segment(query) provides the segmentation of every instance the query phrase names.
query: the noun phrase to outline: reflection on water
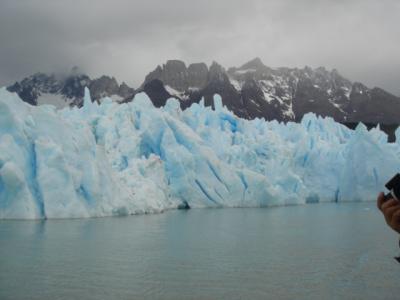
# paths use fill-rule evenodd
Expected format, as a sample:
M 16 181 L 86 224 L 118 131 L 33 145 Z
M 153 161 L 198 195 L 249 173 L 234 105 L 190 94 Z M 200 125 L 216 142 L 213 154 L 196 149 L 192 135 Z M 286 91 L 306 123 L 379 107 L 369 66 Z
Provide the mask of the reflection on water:
M 251 299 L 280 298 L 298 299 L 345 298 L 372 299 L 397 297 L 400 291 L 400 266 L 391 258 L 398 253 L 396 235 L 386 228 L 373 203 L 352 203 L 348 204 L 322 204 L 264 209 L 204 209 L 185 211 L 173 211 L 158 215 L 76 220 L 24 221 L 0 221 L 0 299 L 200 299 Z

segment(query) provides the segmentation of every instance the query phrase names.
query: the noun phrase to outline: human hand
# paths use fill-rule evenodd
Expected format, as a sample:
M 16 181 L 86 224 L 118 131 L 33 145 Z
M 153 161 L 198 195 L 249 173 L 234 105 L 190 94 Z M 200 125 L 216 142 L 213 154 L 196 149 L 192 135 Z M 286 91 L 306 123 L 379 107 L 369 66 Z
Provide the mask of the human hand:
M 377 201 L 377 205 L 383 214 L 385 218 L 385 220 L 389 227 L 390 227 L 395 231 L 399 233 L 400 233 L 400 201 L 398 201 L 392 198 L 388 200 L 384 200 L 384 194 L 381 192 L 378 196 Z

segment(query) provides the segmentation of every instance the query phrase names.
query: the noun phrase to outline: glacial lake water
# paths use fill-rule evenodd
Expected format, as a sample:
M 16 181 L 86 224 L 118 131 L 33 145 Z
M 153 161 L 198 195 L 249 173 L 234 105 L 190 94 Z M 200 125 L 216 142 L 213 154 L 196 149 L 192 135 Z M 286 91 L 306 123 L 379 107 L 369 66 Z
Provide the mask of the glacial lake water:
M 400 265 L 393 258 L 400 250 L 397 245 L 398 236 L 387 228 L 374 203 L 349 203 L 345 204 L 312 204 L 308 205 L 259 209 L 195 209 L 188 211 L 170 211 L 163 214 L 125 217 L 72 220 L 28 221 L 0 221 L 0 299 L 163 299 L 394 299 L 400 296 Z

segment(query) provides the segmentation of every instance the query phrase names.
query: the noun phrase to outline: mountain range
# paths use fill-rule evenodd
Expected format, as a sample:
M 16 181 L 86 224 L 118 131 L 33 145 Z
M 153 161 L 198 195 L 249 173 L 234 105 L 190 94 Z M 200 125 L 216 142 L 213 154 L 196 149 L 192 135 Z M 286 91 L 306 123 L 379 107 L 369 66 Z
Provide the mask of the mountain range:
M 342 123 L 398 124 L 400 119 L 400 98 L 380 88 L 369 88 L 360 82 L 353 82 L 341 76 L 337 70 L 326 70 L 323 66 L 315 69 L 309 67 L 299 68 L 269 68 L 258 57 L 239 67 L 224 68 L 214 61 L 209 67 L 204 63 L 194 63 L 187 66 L 182 60 L 169 60 L 164 64 L 158 66 L 146 76 L 141 86 L 135 89 L 124 83 L 119 84 L 114 77 L 104 76 L 92 79 L 75 67 L 66 75 L 37 73 L 7 87 L 8 91 L 17 92 L 21 99 L 33 105 L 52 104 L 59 108 L 67 106 L 81 106 L 83 102 L 84 87 L 88 87 L 94 100 L 98 101 L 107 96 L 118 102 L 130 102 L 136 93 L 146 92 L 155 106 L 160 107 L 164 105 L 167 99 L 173 97 L 179 100 L 183 109 L 204 98 L 205 105 L 212 106 L 212 96 L 216 93 L 220 94 L 224 105 L 239 117 L 250 119 L 257 118 L 282 121 L 299 121 L 306 112 L 313 112 L 322 116 L 329 116 Z

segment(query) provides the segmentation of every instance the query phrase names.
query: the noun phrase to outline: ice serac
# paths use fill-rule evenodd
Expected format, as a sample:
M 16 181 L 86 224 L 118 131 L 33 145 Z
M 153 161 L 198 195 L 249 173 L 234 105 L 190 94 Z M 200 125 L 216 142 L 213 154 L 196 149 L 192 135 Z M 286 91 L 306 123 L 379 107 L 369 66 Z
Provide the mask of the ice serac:
M 301 123 L 267 122 L 263 119 L 245 120 L 236 117 L 224 107 L 219 95 L 214 96 L 214 111 L 201 101 L 182 111 L 178 100 L 170 98 L 162 108 L 155 108 L 145 93 L 137 94 L 133 102 L 118 104 L 105 97 L 100 104 L 91 101 L 89 91 L 85 90 L 84 107 L 59 110 L 47 105 L 35 107 L 21 101 L 18 96 L 2 88 L 0 92 L 0 218 L 36 219 L 88 217 L 159 212 L 186 204 L 192 207 L 256 207 L 323 202 L 332 202 L 373 200 L 386 181 L 397 171 L 400 165 L 399 144 L 387 142 L 387 136 L 377 128 L 368 131 L 361 123 L 354 132 L 328 118 L 321 118 L 311 114 L 305 115 Z

